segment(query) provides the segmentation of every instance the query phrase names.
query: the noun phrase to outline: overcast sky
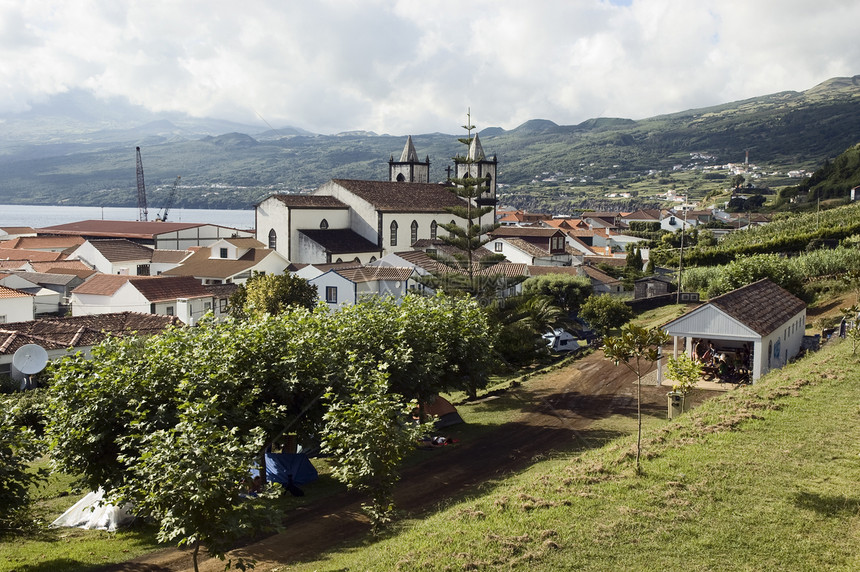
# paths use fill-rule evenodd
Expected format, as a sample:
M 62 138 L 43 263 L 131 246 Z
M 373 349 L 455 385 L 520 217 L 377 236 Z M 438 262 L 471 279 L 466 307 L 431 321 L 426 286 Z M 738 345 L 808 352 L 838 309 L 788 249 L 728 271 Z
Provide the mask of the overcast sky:
M 477 129 L 496 126 L 511 129 L 530 119 L 548 119 L 567 126 L 595 117 L 643 118 L 788 90 L 805 90 L 831 77 L 860 75 L 860 1 L 856 0 L 213 0 L 0 0 L 0 113 L 26 110 L 32 103 L 66 90 L 83 89 L 102 97 L 123 96 L 154 111 L 170 110 L 255 124 L 290 125 L 325 134 L 359 129 L 398 135 L 434 132 L 459 133 L 469 107 Z

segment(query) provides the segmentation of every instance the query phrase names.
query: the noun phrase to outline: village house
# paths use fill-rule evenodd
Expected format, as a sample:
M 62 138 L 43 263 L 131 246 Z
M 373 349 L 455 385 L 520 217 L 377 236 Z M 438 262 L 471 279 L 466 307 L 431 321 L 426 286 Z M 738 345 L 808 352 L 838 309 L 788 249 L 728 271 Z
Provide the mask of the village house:
M 193 326 L 206 313 L 213 309 L 213 295 L 193 276 L 172 276 L 138 277 L 122 275 L 97 274 L 73 290 L 70 302 L 73 316 L 78 316 L 122 312 L 133 312 L 175 316 L 185 323 Z
M 264 244 L 253 238 L 228 238 L 219 240 L 209 247 L 200 247 L 179 265 L 163 272 L 164 276 L 193 276 L 205 284 L 245 283 L 254 273 L 265 274 L 283 274 L 290 263 L 280 254 L 274 250 L 266 248 Z
M 806 303 L 769 280 L 764 279 L 714 298 L 661 327 L 675 339 L 674 356 L 679 354 L 679 340 L 685 340 L 685 352 L 692 357 L 696 354 L 696 345 L 708 347 L 713 342 L 717 354 L 723 356 L 730 362 L 746 352 L 751 354 L 748 364 L 751 380 L 755 381 L 770 370 L 783 367 L 800 352 L 806 325 Z
M 312 285 L 317 287 L 319 299 L 333 309 L 346 305 L 354 304 L 369 296 L 389 296 L 396 300 L 400 300 L 416 285 L 415 280 L 417 275 L 414 269 L 385 266 L 364 266 L 360 267 L 332 269 L 307 281 Z
M 573 255 L 567 250 L 565 233 L 558 229 L 542 227 L 500 227 L 489 233 L 490 241 L 485 246 L 489 251 L 503 256 L 510 261 L 531 266 L 570 266 L 573 262 Z
M 33 320 L 35 316 L 35 296 L 31 294 L 9 287 L 0 285 L 0 323 L 4 323 L 22 321 Z

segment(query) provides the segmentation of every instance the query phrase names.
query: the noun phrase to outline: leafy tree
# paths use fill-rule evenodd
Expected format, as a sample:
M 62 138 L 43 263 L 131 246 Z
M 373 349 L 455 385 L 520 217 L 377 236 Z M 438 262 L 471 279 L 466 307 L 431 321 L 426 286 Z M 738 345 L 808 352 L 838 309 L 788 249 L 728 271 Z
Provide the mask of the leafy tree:
M 261 321 L 212 323 L 204 321 L 194 328 L 176 328 L 144 340 L 129 338 L 107 340 L 94 348 L 92 361 L 80 355 L 68 356 L 53 366 L 47 432 L 52 444 L 52 457 L 60 468 L 77 475 L 89 489 L 104 487 L 113 502 L 131 502 L 136 513 L 159 519 L 159 538 L 195 547 L 205 546 L 212 555 L 222 556 L 227 543 L 239 534 L 271 525 L 271 515 L 238 501 L 242 479 L 261 454 L 264 443 L 282 432 L 286 423 L 301 411 L 308 411 L 320 394 L 325 362 L 308 358 L 323 355 L 324 338 L 312 334 L 311 314 L 305 310 Z
M 622 327 L 620 336 L 604 338 L 604 345 L 603 350 L 606 358 L 614 361 L 615 365 L 623 364 L 637 376 L 637 440 L 635 456 L 636 472 L 641 473 L 640 460 L 642 427 L 641 404 L 641 381 L 648 368 L 659 359 L 659 350 L 668 340 L 668 334 L 657 328 L 647 329 L 631 322 Z
M 702 376 L 702 367 L 701 363 L 691 358 L 686 353 L 682 353 L 678 358 L 669 358 L 667 365 L 667 370 L 670 378 L 674 381 L 673 390 L 681 393 L 685 396 L 691 391 Z
M 318 304 L 318 296 L 316 286 L 310 284 L 304 279 L 291 274 L 262 274 L 256 273 L 243 285 L 239 285 L 237 289 L 231 296 L 229 304 L 231 314 L 237 317 L 254 317 L 258 318 L 265 314 L 276 314 L 284 312 L 288 307 L 297 306 L 312 309 Z
M 580 314 L 593 328 L 601 334 L 605 335 L 611 330 L 619 327 L 626 323 L 633 317 L 633 313 L 630 307 L 622 301 L 608 294 L 591 295 L 582 306 Z
M 542 295 L 552 297 L 554 304 L 563 310 L 569 315 L 576 313 L 593 290 L 590 280 L 583 276 L 573 276 L 566 274 L 550 274 L 528 278 L 523 284 L 523 296 Z
M 31 499 L 30 494 L 31 487 L 45 478 L 47 472 L 43 469 L 36 471 L 30 470 L 30 463 L 40 455 L 40 444 L 33 430 L 16 422 L 15 405 L 11 399 L 7 398 L 0 402 L 0 506 L 4 507 L 0 513 L 0 531 L 7 531 L 24 525 L 28 519 Z
M 392 520 L 395 508 L 393 494 L 399 475 L 399 466 L 403 458 L 414 445 L 424 428 L 404 421 L 413 405 L 406 406 L 401 396 L 390 392 L 388 377 L 384 364 L 378 364 L 351 353 L 345 377 L 350 388 L 347 395 L 332 393 L 326 395 L 328 409 L 324 417 L 326 425 L 322 449 L 334 456 L 333 474 L 336 478 L 346 483 L 348 487 L 368 492 L 372 502 L 361 506 L 371 521 L 373 532 L 377 533 Z
M 126 490 L 126 495 L 133 498 L 135 511 L 152 516 L 160 525 L 157 540 L 191 546 L 194 571 L 198 571 L 198 554 L 201 546 L 206 546 L 210 553 L 223 560 L 225 553 L 237 539 L 263 528 L 276 529 L 280 513 L 277 507 L 263 501 L 281 492 L 279 484 L 253 496 L 246 495 L 249 476 L 249 461 L 262 449 L 264 438 L 263 429 L 255 428 L 249 436 L 242 435 L 237 427 L 225 427 L 217 420 L 220 416 L 218 396 L 206 401 L 183 403 L 176 426 L 141 435 L 131 434 L 120 440 L 132 442 L 139 454 L 119 457 L 133 478 L 135 491 Z M 243 568 L 251 563 L 239 559 L 236 566 Z
M 745 182 L 745 176 L 739 174 L 732 177 L 731 182 L 733 189 L 740 189 Z

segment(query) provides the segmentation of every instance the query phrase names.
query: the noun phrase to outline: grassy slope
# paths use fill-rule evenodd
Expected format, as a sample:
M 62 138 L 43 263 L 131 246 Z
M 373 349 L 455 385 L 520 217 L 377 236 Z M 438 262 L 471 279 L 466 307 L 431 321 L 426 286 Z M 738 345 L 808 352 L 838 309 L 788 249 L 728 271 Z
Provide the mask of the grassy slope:
M 850 343 L 832 344 L 815 355 L 764 378 L 759 384 L 718 397 L 675 421 L 649 420 L 645 431 L 643 476 L 636 477 L 631 470 L 631 438 L 622 438 L 605 447 L 565 459 L 543 462 L 484 495 L 456 504 L 421 521 L 404 524 L 400 532 L 386 539 L 332 553 L 323 559 L 291 570 L 368 570 L 372 569 L 483 570 L 501 569 L 668 570 L 860 570 L 860 457 L 860 370 L 857 356 L 850 356 Z

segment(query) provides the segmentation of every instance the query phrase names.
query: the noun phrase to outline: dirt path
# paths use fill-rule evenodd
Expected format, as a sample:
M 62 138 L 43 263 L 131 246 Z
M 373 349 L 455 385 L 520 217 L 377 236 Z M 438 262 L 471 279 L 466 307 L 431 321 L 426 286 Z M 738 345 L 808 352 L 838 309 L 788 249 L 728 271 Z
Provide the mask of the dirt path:
M 467 493 L 485 481 L 528 467 L 539 457 L 556 450 L 568 450 L 579 441 L 579 445 L 590 444 L 586 429 L 596 420 L 614 413 L 636 415 L 635 376 L 626 367 L 616 367 L 598 351 L 566 367 L 531 379 L 523 386 L 511 392 L 523 402 L 523 412 L 518 419 L 485 436 L 428 454 L 428 459 L 410 467 L 404 471 L 396 496 L 398 508 L 412 515 L 433 509 L 440 500 Z M 230 556 L 251 558 L 257 561 L 256 571 L 265 571 L 277 566 L 309 559 L 341 542 L 368 533 L 369 525 L 361 513 L 358 497 L 349 493 L 342 493 L 291 513 L 285 522 L 285 531 L 233 551 Z M 172 572 L 191 569 L 190 551 L 166 549 L 114 567 L 109 570 L 136 572 Z M 666 411 L 666 388 L 642 385 L 642 409 Z M 223 571 L 224 562 L 204 558 L 200 566 L 201 571 Z

